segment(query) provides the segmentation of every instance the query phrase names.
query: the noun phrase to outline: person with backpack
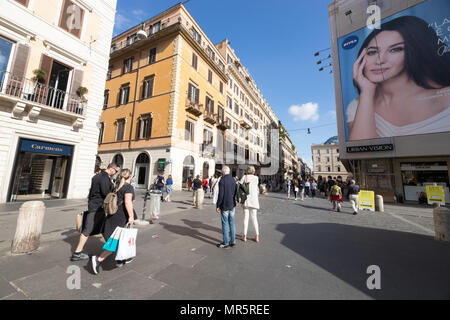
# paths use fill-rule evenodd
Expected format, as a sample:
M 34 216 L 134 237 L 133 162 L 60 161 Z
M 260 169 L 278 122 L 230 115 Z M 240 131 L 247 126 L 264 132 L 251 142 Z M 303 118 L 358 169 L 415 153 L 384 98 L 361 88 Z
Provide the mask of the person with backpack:
M 155 185 L 157 189 L 157 190 L 161 191 L 161 200 L 163 203 L 164 199 L 164 191 L 165 181 L 163 176 L 162 175 L 158 175 L 155 180 Z
M 341 211 L 342 195 L 342 191 L 340 187 L 335 183 L 330 187 L 330 192 L 329 199 L 333 206 L 332 208 L 334 212 L 335 211 L 339 212 Z
M 217 247 L 225 249 L 229 249 L 230 246 L 234 248 L 235 242 L 235 224 L 234 219 L 236 203 L 235 194 L 236 196 L 236 181 L 230 173 L 230 169 L 227 165 L 222 168 L 223 176 L 219 183 L 219 191 L 216 206 L 216 212 L 221 215 L 222 228 L 223 238 L 223 242 L 218 244 L 217 243 Z
M 351 181 L 350 179 L 350 183 L 348 186 L 348 194 L 349 200 L 352 206 L 353 211 L 353 215 L 355 215 L 358 213 L 358 209 L 359 197 L 360 186 L 356 184 L 356 181 L 352 179 Z
M 118 187 L 114 192 L 117 196 L 117 212 L 108 214 L 105 221 L 102 234 L 106 242 L 117 227 L 124 227 L 128 224 L 131 228 L 133 226 L 136 215 L 133 206 L 133 202 L 135 199 L 135 190 L 131 184 L 132 174 L 130 169 L 124 169 L 120 172 L 119 179 L 119 183 Z M 91 256 L 91 266 L 94 274 L 99 274 L 101 263 L 114 252 L 103 250 L 99 256 Z M 123 259 L 116 262 L 116 267 L 121 267 L 126 264 L 131 262 L 133 258 L 125 261 Z
M 105 215 L 103 208 L 103 203 L 106 196 L 115 188 L 110 177 L 114 176 L 120 169 L 120 167 L 114 163 L 108 165 L 107 169 L 101 171 L 92 178 L 88 199 L 88 211 L 84 219 L 84 225 L 82 226 L 80 238 L 76 248 L 70 259 L 72 261 L 87 260 L 90 256 L 82 251 L 88 239 L 88 237 L 99 233 L 103 224 Z
M 204 191 L 205 196 L 206 196 L 208 188 L 208 180 L 205 176 L 205 178 L 203 178 L 202 183 L 202 187 Z
M 326 196 L 330 194 L 331 187 L 337 183 L 331 178 L 333 177 L 329 176 L 328 177 L 328 181 L 326 183 L 326 194 L 325 194 Z
M 254 241 L 259 243 L 259 229 L 257 217 L 257 211 L 259 208 L 259 198 L 258 177 L 254 175 L 256 169 L 252 166 L 247 167 L 247 173 L 240 181 L 241 184 L 247 184 L 248 188 L 248 192 L 246 200 L 243 204 L 244 218 L 244 231 L 242 241 L 247 242 L 247 234 L 249 218 L 250 214 L 255 232 L 255 236 Z

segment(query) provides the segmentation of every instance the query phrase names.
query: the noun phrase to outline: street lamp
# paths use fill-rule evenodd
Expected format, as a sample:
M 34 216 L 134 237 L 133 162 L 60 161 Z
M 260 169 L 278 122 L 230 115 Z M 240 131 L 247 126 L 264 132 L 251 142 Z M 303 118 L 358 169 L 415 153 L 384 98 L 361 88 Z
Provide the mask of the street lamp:
M 332 48 L 328 48 L 320 50 L 314 54 L 314 56 L 318 56 L 320 52 L 325 51 L 330 49 Z
M 331 58 L 331 54 L 329 55 L 327 55 L 329 56 L 324 59 L 318 61 L 317 64 L 321 64 L 322 62 Z
M 324 69 L 332 66 L 332 65 L 330 62 L 327 66 L 323 67 L 320 68 L 319 71 L 323 71 Z

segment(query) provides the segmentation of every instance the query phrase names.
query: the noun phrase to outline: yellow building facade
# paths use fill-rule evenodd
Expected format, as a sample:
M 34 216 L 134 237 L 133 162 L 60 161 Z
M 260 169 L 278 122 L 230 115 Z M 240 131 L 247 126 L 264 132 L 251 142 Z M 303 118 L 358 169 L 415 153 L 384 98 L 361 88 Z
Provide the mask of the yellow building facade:
M 112 42 L 109 71 L 106 84 L 104 108 L 100 121 L 101 131 L 99 139 L 98 164 L 106 165 L 111 162 L 115 162 L 126 168 L 132 169 L 136 176 L 137 187 L 148 188 L 157 174 L 173 175 L 175 190 L 180 189 L 190 175 L 212 176 L 223 145 L 226 88 L 225 60 L 181 3 L 160 14 L 113 38 Z

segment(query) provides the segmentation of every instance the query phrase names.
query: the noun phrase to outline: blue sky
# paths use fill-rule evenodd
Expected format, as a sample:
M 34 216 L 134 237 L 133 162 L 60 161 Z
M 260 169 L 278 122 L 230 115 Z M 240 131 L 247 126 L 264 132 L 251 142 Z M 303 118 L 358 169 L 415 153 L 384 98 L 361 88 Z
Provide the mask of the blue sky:
M 326 58 L 331 51 L 324 51 L 317 57 L 313 57 L 316 51 L 330 47 L 330 41 L 328 15 L 328 5 L 332 0 L 226 0 L 191 0 L 184 5 L 214 44 L 227 38 L 231 41 L 231 45 L 256 82 L 265 97 L 287 130 L 301 157 L 311 165 L 311 144 L 318 144 L 337 134 L 333 75 L 328 73 L 331 68 L 318 72 L 319 66 L 315 63 L 321 58 Z M 114 36 L 180 2 L 175 0 L 118 0 Z M 297 130 L 311 127 L 311 134 L 307 135 L 306 130 Z M 331 62 L 331 58 L 323 63 Z

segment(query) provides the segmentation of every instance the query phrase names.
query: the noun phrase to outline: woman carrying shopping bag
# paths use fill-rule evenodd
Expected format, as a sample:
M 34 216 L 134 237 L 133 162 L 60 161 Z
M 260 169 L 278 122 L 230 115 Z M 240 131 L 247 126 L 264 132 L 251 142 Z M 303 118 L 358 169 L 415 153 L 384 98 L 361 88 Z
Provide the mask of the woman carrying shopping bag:
M 135 192 L 133 187 L 130 183 L 133 175 L 129 169 L 124 169 L 120 172 L 119 179 L 119 184 L 115 192 L 117 193 L 117 202 L 118 208 L 116 213 L 107 216 L 103 228 L 103 235 L 107 243 L 104 248 L 107 246 L 109 238 L 119 239 L 116 229 L 117 227 L 124 228 L 127 224 L 132 227 L 135 219 L 135 213 L 133 207 L 133 202 L 135 199 Z M 94 273 L 98 275 L 101 263 L 110 255 L 115 252 L 113 251 L 104 250 L 98 257 L 94 255 L 91 258 L 91 265 Z M 130 262 L 134 259 L 130 259 L 126 260 L 121 260 L 117 261 L 116 266 L 121 267 L 125 264 Z
M 247 199 L 243 205 L 244 213 L 244 233 L 241 241 L 247 242 L 247 234 L 249 218 L 250 214 L 255 231 L 255 236 L 254 241 L 259 243 L 259 230 L 257 218 L 257 211 L 259 208 L 259 196 L 258 177 L 254 175 L 256 169 L 252 166 L 247 167 L 247 174 L 242 178 L 240 182 L 241 184 L 248 183 L 249 185 L 249 194 L 247 195 Z

